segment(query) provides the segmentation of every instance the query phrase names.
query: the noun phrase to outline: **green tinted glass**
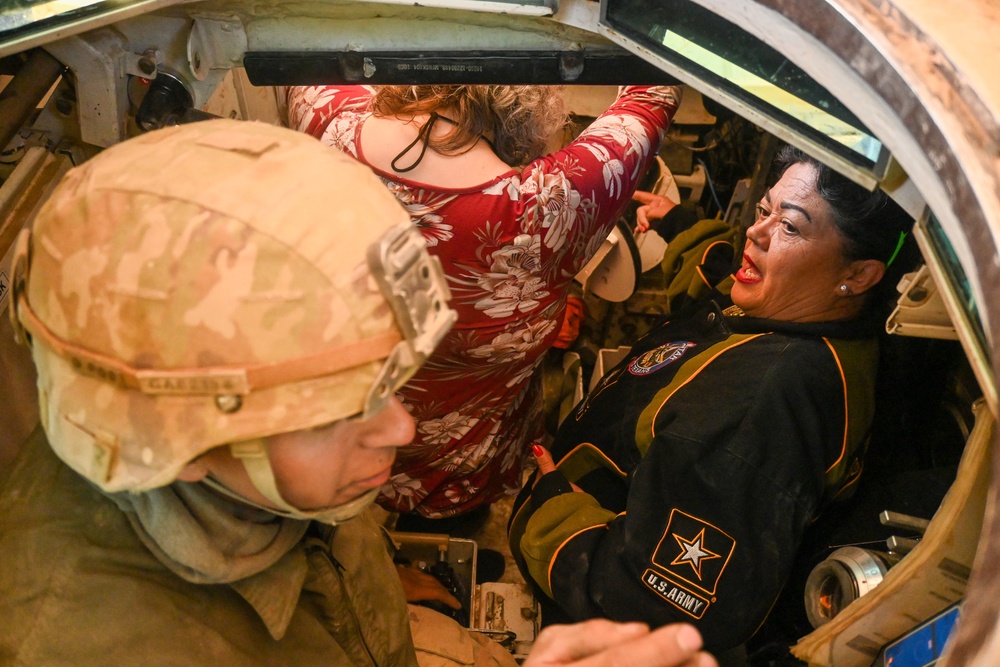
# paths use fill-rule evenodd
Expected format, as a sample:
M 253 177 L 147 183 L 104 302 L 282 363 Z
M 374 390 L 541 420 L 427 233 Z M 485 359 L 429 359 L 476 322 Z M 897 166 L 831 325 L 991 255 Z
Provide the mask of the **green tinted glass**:
M 115 2 L 110 2 L 106 0 L 7 0 L 0 9 L 0 35 L 4 35 L 29 28 L 33 26 L 38 27 L 41 23 L 61 18 L 68 19 L 91 13 L 101 5 L 112 6 L 118 6 L 127 3 Z
M 859 166 L 873 168 L 881 150 L 881 144 L 859 120 L 832 95 L 787 58 L 755 36 L 688 0 L 604 0 L 604 21 L 611 27 L 649 49 L 661 58 L 699 77 L 782 125 L 807 136 L 829 150 Z
M 925 226 L 928 233 L 928 238 L 934 247 L 934 252 L 939 263 L 950 284 L 951 291 L 958 300 L 964 313 L 976 336 L 980 349 L 985 351 L 990 349 L 979 314 L 978 307 L 975 301 L 969 280 L 942 226 L 935 216 L 931 213 L 928 217 Z
M 14 48 L 17 43 L 47 34 L 54 34 L 59 30 L 86 22 L 134 6 L 148 4 L 148 0 L 0 0 L 0 48 Z

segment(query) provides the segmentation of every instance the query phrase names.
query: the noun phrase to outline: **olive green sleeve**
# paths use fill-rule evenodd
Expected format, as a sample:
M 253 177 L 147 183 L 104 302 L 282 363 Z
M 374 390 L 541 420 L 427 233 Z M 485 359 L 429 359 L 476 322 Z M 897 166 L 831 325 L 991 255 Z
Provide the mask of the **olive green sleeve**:
M 562 547 L 580 534 L 590 530 L 605 530 L 607 523 L 614 519 L 616 514 L 601 507 L 592 495 L 580 492 L 560 494 L 546 501 L 529 519 L 520 542 L 520 550 L 530 575 L 549 597 L 553 597 L 549 577 L 550 565 Z

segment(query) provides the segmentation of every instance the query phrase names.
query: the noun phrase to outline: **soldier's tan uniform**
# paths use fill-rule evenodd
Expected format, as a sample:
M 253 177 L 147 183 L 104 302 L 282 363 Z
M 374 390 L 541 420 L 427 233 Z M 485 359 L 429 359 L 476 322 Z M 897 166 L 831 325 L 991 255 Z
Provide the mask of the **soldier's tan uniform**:
M 263 437 L 325 425 L 360 413 L 377 418 L 379 406 L 419 365 L 453 321 L 442 277 L 402 209 L 370 172 L 302 134 L 257 123 L 213 121 L 153 132 L 113 147 L 68 174 L 39 214 L 15 264 L 13 308 L 38 368 L 42 429 L 36 430 L 0 484 L 0 663 L 19 665 L 238 665 L 416 665 L 405 603 L 384 532 L 360 514 L 376 491 L 337 507 L 306 512 L 285 503 L 275 484 Z M 244 464 L 250 480 L 277 511 L 232 500 L 222 489 L 174 480 L 189 461 L 222 445 Z M 461 631 L 431 656 L 467 664 L 492 657 Z
M 55 457 L 38 431 L 22 450 L 0 495 L 0 639 L 0 665 L 214 665 L 416 665 L 400 585 L 378 528 L 363 516 L 331 529 L 332 540 L 321 534 L 305 536 L 302 524 L 288 552 L 278 556 L 283 538 L 277 535 L 271 556 L 266 547 L 243 558 L 276 561 L 270 566 L 230 584 L 206 585 L 185 580 L 161 562 L 133 530 L 129 516 Z M 177 534 L 198 552 L 190 557 L 225 562 L 211 543 L 209 531 Z

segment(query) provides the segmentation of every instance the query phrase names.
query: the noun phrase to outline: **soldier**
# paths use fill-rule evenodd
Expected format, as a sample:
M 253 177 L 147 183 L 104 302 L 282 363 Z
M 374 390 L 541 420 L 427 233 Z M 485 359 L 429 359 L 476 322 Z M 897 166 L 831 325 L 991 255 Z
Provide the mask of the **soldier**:
M 12 312 L 37 366 L 41 421 L 0 485 L 0 662 L 17 664 L 416 665 L 407 611 L 385 533 L 363 514 L 389 473 L 396 449 L 412 440 L 415 425 L 394 393 L 416 370 L 455 320 L 444 279 L 402 207 L 367 169 L 297 132 L 258 123 L 218 120 L 156 131 L 114 146 L 67 174 L 17 245 Z M 644 626 L 603 623 L 542 634 L 536 660 L 562 665 L 591 654 L 615 660 L 614 652 L 646 650 L 664 665 L 711 659 L 697 653 L 701 638 L 688 626 L 650 635 Z M 511 664 L 511 658 L 496 645 L 458 632 L 445 654 L 474 656 L 480 664 Z

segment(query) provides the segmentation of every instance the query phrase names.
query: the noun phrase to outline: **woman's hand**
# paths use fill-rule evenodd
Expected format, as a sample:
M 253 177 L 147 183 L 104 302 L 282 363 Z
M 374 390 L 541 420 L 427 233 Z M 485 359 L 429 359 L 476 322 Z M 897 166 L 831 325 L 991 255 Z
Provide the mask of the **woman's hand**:
M 532 447 L 532 451 L 536 459 L 539 471 L 536 481 L 546 474 L 557 471 L 556 466 L 549 451 L 540 445 L 534 444 Z M 581 488 L 571 482 L 570 485 L 575 492 L 582 492 Z
M 666 197 L 637 189 L 633 194 L 632 199 L 641 204 L 636 211 L 636 216 L 637 224 L 635 229 L 636 233 L 644 232 L 648 230 L 652 221 L 661 219 L 666 216 L 669 211 L 674 208 L 677 204 Z
M 453 609 L 461 609 L 461 603 L 433 576 L 416 568 L 399 564 L 395 565 L 402 584 L 406 601 L 414 603 L 419 602 L 438 601 Z
M 685 624 L 671 624 L 651 632 L 644 623 L 616 623 L 602 618 L 569 625 L 555 625 L 547 627 L 539 634 L 523 667 L 545 667 L 549 666 L 586 667 L 718 667 L 715 659 L 701 650 L 702 638 L 695 627 Z

